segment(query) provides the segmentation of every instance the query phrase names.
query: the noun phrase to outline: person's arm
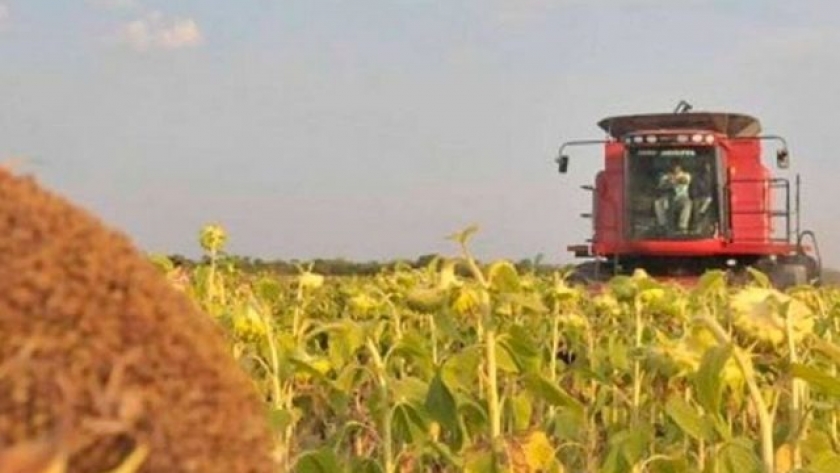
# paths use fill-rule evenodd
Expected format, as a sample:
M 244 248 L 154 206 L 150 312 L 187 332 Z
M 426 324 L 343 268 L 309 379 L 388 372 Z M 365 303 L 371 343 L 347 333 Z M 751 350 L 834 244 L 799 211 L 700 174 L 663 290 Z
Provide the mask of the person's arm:
M 664 173 L 660 176 L 658 184 L 657 188 L 661 189 L 665 189 L 671 185 L 671 181 L 670 176 L 668 173 Z

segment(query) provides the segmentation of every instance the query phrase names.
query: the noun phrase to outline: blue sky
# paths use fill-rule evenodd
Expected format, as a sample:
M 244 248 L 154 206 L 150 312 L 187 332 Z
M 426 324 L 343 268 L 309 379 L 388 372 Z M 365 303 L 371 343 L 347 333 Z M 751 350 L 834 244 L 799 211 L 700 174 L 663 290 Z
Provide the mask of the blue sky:
M 601 161 L 596 151 L 574 153 L 570 175 L 557 176 L 551 162 L 562 140 L 600 136 L 594 122 L 607 115 L 670 110 L 683 98 L 699 109 L 736 111 L 759 116 L 766 132 L 784 135 L 790 143 L 794 171 L 805 179 L 803 223 L 817 231 L 828 263 L 840 265 L 840 213 L 834 200 L 840 168 L 832 139 L 840 119 L 840 34 L 831 22 L 840 16 L 840 7 L 824 1 L 578 0 L 355 0 L 351 1 L 189 0 L 0 0 L 0 156 L 27 157 L 26 170 L 127 233 L 145 250 L 196 254 L 196 233 L 204 222 L 219 221 L 231 231 L 231 251 L 260 257 L 382 259 L 456 250 L 443 237 L 474 222 L 482 226 L 474 247 L 481 258 L 545 256 L 549 261 L 566 261 L 565 246 L 587 238 L 588 223 L 576 216 L 587 211 L 588 199 L 577 187 L 591 181 Z

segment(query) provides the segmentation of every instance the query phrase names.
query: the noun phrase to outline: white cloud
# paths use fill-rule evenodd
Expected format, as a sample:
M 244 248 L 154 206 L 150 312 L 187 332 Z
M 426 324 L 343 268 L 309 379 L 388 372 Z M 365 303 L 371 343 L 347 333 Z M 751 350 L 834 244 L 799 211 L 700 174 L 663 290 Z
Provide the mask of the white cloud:
M 121 30 L 121 37 L 130 47 L 141 52 L 157 49 L 173 50 L 183 48 L 200 46 L 204 40 L 201 30 L 196 21 L 190 18 L 167 18 L 159 12 L 155 11 L 142 18 L 132 21 L 124 25 Z
M 87 0 L 87 4 L 97 8 L 114 9 L 127 9 L 134 8 L 139 6 L 137 0 Z
M 590 9 L 610 11 L 627 8 L 639 11 L 644 10 L 668 8 L 679 8 L 705 6 L 713 6 L 714 2 L 707 0 L 605 0 L 601 1 L 583 0 L 467 0 L 484 15 L 488 17 L 493 25 L 503 27 L 523 27 L 538 19 L 546 17 L 550 14 L 560 10 L 583 9 Z
M 0 3 L 0 31 L 4 30 L 8 24 L 11 16 L 10 10 L 8 6 L 4 3 Z

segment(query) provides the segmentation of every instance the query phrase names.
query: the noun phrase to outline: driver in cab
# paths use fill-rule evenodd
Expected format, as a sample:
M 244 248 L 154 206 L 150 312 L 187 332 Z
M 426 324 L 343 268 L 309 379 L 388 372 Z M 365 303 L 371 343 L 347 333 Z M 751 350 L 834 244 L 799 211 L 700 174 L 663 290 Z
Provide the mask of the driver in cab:
M 691 181 L 691 175 L 682 168 L 678 161 L 672 161 L 670 171 L 662 174 L 658 180 L 657 189 L 660 193 L 654 203 L 657 223 L 662 228 L 669 232 L 673 231 L 673 217 L 676 216 L 678 233 L 687 233 L 692 205 L 689 193 L 689 188 Z

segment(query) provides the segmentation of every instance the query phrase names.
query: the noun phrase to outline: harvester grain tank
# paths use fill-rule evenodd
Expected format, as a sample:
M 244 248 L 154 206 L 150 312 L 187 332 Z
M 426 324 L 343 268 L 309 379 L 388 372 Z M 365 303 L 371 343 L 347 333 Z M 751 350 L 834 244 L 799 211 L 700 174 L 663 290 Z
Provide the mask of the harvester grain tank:
M 691 112 L 687 103 L 682 102 L 673 113 L 630 115 L 605 118 L 597 124 L 606 134 L 605 139 L 569 141 L 562 145 L 556 162 L 561 173 L 567 172 L 570 159 L 564 152 L 573 147 L 594 145 L 603 146 L 604 163 L 593 184 L 581 187 L 592 194 L 592 210 L 582 216 L 591 220 L 592 236 L 585 244 L 571 245 L 567 249 L 586 261 L 577 266 L 576 277 L 585 280 L 603 280 L 615 274 L 627 274 L 641 268 L 653 276 L 691 279 L 710 269 L 724 269 L 735 275 L 744 273 L 748 266 L 766 273 L 774 284 L 781 287 L 818 282 L 821 271 L 819 253 L 815 233 L 800 228 L 800 179 L 797 174 L 793 180 L 780 174 L 774 175 L 763 161 L 762 144 L 771 142 L 777 144 L 776 167 L 782 171 L 789 169 L 790 159 L 787 144 L 781 136 L 761 134 L 759 119 L 736 113 Z

